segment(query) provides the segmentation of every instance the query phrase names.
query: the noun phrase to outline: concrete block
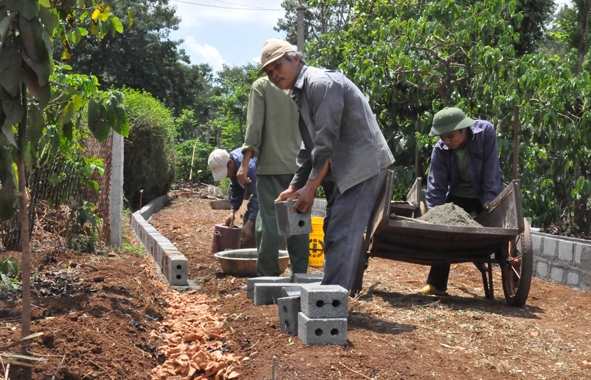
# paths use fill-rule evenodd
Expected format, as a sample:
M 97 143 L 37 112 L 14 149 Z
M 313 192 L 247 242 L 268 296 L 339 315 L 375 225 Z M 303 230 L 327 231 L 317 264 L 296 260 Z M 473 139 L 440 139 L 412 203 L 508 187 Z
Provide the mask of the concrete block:
M 295 296 L 293 297 L 286 297 L 278 298 L 277 302 L 279 314 L 281 332 L 290 334 L 294 335 L 298 335 L 298 314 L 301 310 L 300 303 L 300 296 Z
M 276 202 L 275 207 L 278 230 L 280 235 L 289 236 L 307 234 L 312 233 L 311 213 L 304 214 L 297 212 L 292 212 L 291 209 L 297 201 L 284 202 Z
M 163 262 L 161 268 L 162 273 L 171 285 L 180 286 L 184 286 L 188 285 L 188 261 L 186 257 L 175 248 L 175 250 L 167 249 L 163 251 Z
M 556 256 L 557 239 L 547 237 L 543 237 L 543 246 L 542 255 L 549 258 L 555 258 Z
M 580 282 L 580 273 L 577 271 L 568 271 L 567 274 L 566 284 L 570 286 L 573 286 L 578 287 Z
M 581 264 L 581 260 L 583 247 L 583 244 L 577 244 L 575 245 L 574 254 L 574 263 L 577 264 Z
M 157 248 L 155 261 L 159 265 L 164 275 L 164 269 L 166 256 L 166 252 L 176 252 L 180 253 L 180 251 L 171 243 L 160 243 Z
M 301 311 L 298 315 L 298 337 L 303 343 L 308 345 L 317 344 L 338 344 L 343 345 L 347 343 L 347 318 L 310 318 Z
M 539 255 L 543 252 L 541 250 L 542 248 L 542 242 L 543 238 L 541 236 L 534 234 L 531 235 L 532 239 L 532 244 L 533 252 L 534 256 Z
M 255 306 L 270 305 L 276 303 L 277 299 L 282 297 L 282 290 L 286 285 L 282 283 L 254 283 L 254 302 Z
M 294 296 L 300 297 L 301 293 L 301 286 L 292 284 L 289 286 L 287 286 L 282 289 L 282 296 L 285 297 L 296 297 Z
M 559 240 L 558 245 L 558 255 L 559 259 L 564 261 L 571 262 L 572 262 L 573 258 L 573 242 L 569 241 L 561 240 Z
M 536 277 L 539 277 L 544 278 L 548 277 L 548 265 L 547 263 L 542 261 L 538 261 L 537 263 L 536 270 Z
M 301 308 L 303 313 L 310 318 L 347 318 L 348 314 L 348 291 L 344 288 L 338 285 L 328 285 L 304 284 L 301 290 Z
M 315 198 L 313 204 L 311 212 L 312 216 L 320 217 L 324 217 L 326 216 L 326 212 L 327 200 L 324 198 Z
M 323 274 L 298 273 L 294 273 L 294 283 L 313 283 L 322 282 L 323 278 Z
M 563 269 L 559 267 L 552 267 L 551 270 L 550 274 L 550 278 L 554 281 L 560 284 L 563 284 L 564 269 Z
M 257 283 L 281 283 L 283 284 L 290 283 L 290 277 L 268 276 L 263 276 L 259 277 L 253 277 L 247 279 L 247 299 L 254 299 L 254 285 Z
M 591 244 L 586 244 L 581 243 L 577 244 L 577 250 L 579 258 L 579 263 L 582 268 L 586 268 L 591 271 Z

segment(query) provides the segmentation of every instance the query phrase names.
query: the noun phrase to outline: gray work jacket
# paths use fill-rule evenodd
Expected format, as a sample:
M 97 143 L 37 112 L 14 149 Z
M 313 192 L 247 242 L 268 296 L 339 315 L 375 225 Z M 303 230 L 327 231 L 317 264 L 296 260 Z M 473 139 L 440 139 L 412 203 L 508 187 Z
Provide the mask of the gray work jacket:
M 330 160 L 330 168 L 339 191 L 343 193 L 348 189 L 376 175 L 383 169 L 394 163 L 394 158 L 379 127 L 367 100 L 357 86 L 341 73 L 335 71 L 303 66 L 294 85 L 292 96 L 299 109 L 299 126 L 303 141 L 302 148 L 298 154 L 298 169 L 291 184 L 301 189 L 308 179 L 314 180 L 327 161 Z

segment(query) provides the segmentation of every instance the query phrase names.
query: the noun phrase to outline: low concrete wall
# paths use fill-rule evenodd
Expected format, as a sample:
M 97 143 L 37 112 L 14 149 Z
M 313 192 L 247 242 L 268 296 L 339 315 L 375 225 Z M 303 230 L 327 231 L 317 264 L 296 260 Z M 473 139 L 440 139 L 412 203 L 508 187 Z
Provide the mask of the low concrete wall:
M 158 211 L 172 199 L 167 194 L 154 200 L 132 215 L 131 226 L 148 252 L 149 252 L 167 280 L 171 285 L 178 286 L 188 286 L 188 260 L 172 242 L 157 231 L 151 224 L 146 221 L 152 215 Z
M 591 241 L 587 240 L 564 237 L 537 232 L 532 232 L 532 240 L 534 256 L 534 276 L 541 279 L 550 280 L 554 282 L 587 291 L 591 291 Z

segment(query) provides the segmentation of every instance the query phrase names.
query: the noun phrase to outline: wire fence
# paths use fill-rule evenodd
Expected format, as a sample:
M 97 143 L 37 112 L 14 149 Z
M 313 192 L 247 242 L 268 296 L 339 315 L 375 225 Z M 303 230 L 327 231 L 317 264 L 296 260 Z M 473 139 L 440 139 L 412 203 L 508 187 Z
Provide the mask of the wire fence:
M 46 233 L 65 237 L 67 233 L 66 226 L 73 210 L 79 207 L 81 199 L 94 203 L 93 211 L 101 218 L 99 239 L 105 243 L 109 243 L 110 233 L 110 225 L 109 204 L 112 152 L 112 133 L 107 140 L 102 143 L 90 138 L 83 141 L 84 150 L 82 156 L 87 158 L 96 157 L 103 161 L 104 172 L 102 176 L 95 172 L 90 179 L 97 181 L 99 190 L 95 191 L 85 185 L 85 178 L 80 175 L 80 162 L 59 156 L 51 158 L 42 162 L 33 170 L 27 174 L 27 187 L 29 194 L 28 217 L 30 237 L 36 234 L 42 235 Z M 18 212 L 13 218 L 0 224 L 0 250 L 21 251 L 21 230 L 20 217 Z

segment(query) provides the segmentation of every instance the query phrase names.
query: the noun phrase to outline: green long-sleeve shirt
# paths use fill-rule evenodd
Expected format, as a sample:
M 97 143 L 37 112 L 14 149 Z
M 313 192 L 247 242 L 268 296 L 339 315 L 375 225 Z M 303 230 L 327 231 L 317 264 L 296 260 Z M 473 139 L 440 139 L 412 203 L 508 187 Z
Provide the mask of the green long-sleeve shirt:
M 242 147 L 242 151 L 253 150 L 253 156 L 257 158 L 256 165 L 258 175 L 270 175 L 293 174 L 297 168 L 296 157 L 301 145 L 301 138 L 298 125 L 298 108 L 291 98 L 289 90 L 281 90 L 269 81 L 267 77 L 256 79 L 251 88 L 247 113 L 247 127 L 245 141 Z

